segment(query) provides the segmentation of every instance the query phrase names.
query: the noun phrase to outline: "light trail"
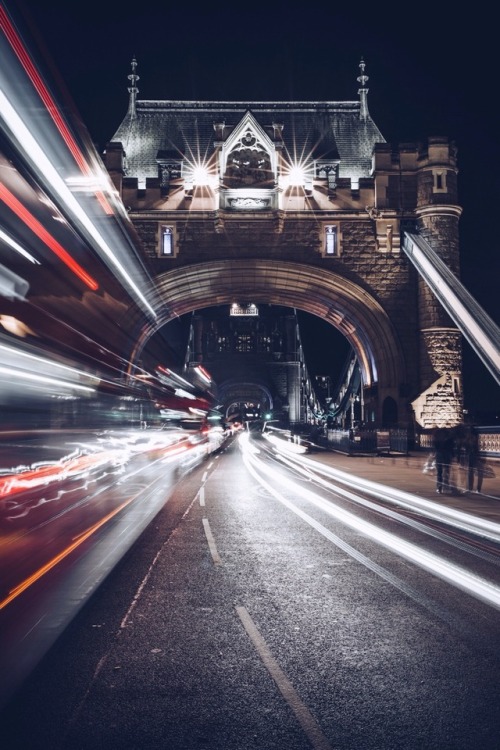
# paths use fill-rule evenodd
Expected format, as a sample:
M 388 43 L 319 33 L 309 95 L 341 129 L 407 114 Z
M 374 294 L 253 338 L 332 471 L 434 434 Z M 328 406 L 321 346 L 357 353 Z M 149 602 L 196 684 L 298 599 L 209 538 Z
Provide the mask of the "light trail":
M 274 445 L 280 453 L 287 454 L 290 461 L 294 460 L 294 468 L 302 470 L 306 467 L 316 475 L 322 474 L 331 478 L 336 482 L 343 484 L 383 501 L 397 505 L 436 521 L 448 524 L 468 533 L 480 536 L 500 544 L 500 524 L 459 510 L 451 507 L 447 507 L 409 493 L 349 474 L 303 456 L 299 458 L 293 456 L 286 445 L 278 446 L 275 440 Z M 358 502 L 357 496 L 345 491 L 327 484 L 328 488 L 342 494 L 349 499 Z
M 38 384 L 47 384 L 52 386 L 56 385 L 66 389 L 81 391 L 87 393 L 94 393 L 95 389 L 90 387 L 81 385 L 66 381 L 50 377 L 34 374 L 17 368 L 0 366 L 0 374 L 21 379 Z
M 81 226 L 114 267 L 119 277 L 135 298 L 155 319 L 156 313 L 130 275 L 122 265 L 72 193 L 33 135 L 20 117 L 3 91 L 0 88 L 0 115 L 6 127 L 9 139 L 14 143 L 19 151 L 29 157 L 34 172 L 42 179 L 42 183 L 50 186 L 50 191 L 55 193 L 76 224 Z
M 0 228 L 0 240 L 4 241 L 7 244 L 13 249 L 28 260 L 34 264 L 40 265 L 40 262 L 35 258 L 18 243 Z
M 10 474 L 0 477 L 0 498 L 33 489 L 40 486 L 45 486 L 69 479 L 88 476 L 90 471 L 110 463 L 117 465 L 123 462 L 120 451 L 104 451 L 94 454 L 62 459 L 56 463 L 49 463 L 15 474 Z
M 26 358 L 34 361 L 38 366 L 43 365 L 47 365 L 67 372 L 71 375 L 80 375 L 97 383 L 100 381 L 100 378 L 82 370 L 77 369 L 36 355 L 34 355 L 17 348 L 10 347 L 0 344 L 0 351 L 5 355 L 10 355 L 14 358 Z
M 84 157 L 45 84 L 37 70 L 29 54 L 10 21 L 4 8 L 0 4 L 0 29 L 2 30 L 40 97 L 48 112 L 80 169 L 87 178 L 95 182 L 96 178 Z M 106 214 L 112 215 L 113 211 L 107 199 L 101 190 L 96 190 L 95 194 Z
M 416 546 L 342 509 L 309 490 L 305 489 L 259 459 L 254 451 L 247 449 L 248 435 L 246 441 L 239 439 L 245 465 L 257 481 L 271 491 L 274 497 L 313 527 L 318 528 L 318 522 L 274 489 L 264 480 L 263 475 L 268 477 L 279 484 L 281 491 L 287 489 L 337 520 L 425 570 L 493 607 L 500 609 L 500 587 L 481 578 L 470 572 Z
M 274 446 L 277 451 L 281 451 L 292 454 L 303 454 L 307 452 L 307 447 L 300 443 L 290 442 L 286 442 L 285 446 L 281 446 L 286 441 L 271 434 L 265 434 L 264 437 Z
M 60 552 L 45 563 L 11 590 L 7 596 L 0 602 L 0 610 L 4 608 L 66 558 L 118 514 L 138 498 L 143 497 L 146 489 L 144 486 L 140 491 L 127 499 L 89 528 L 74 538 L 71 543 Z M 44 469 L 36 471 L 24 472 L 18 477 L 20 490 L 30 487 L 30 482 L 34 482 L 34 487 L 38 484 L 45 484 L 50 481 L 64 479 L 87 472 L 97 466 L 116 461 L 119 456 L 119 450 L 101 452 L 94 455 L 84 456 L 56 465 L 49 465 Z M 170 461 L 188 449 L 184 444 L 179 446 L 175 445 L 164 447 L 164 454 L 152 462 L 152 465 Z M 8 494 L 12 486 L 8 484 L 17 478 L 9 475 L 0 486 L 0 494 Z M 149 487 L 162 483 L 164 479 L 163 475 L 151 481 Z M 142 466 L 137 472 L 131 472 L 122 481 L 128 479 L 135 474 L 142 474 L 144 470 Z M 197 446 L 189 448 L 198 456 Z M 125 458 L 121 458 L 119 463 L 125 463 Z
M 46 563 L 21 583 L 9 592 L 8 596 L 0 601 L 0 610 L 4 608 L 26 590 L 67 557 L 108 522 L 142 493 L 139 493 L 127 500 L 91 527 L 76 538 L 72 543 Z
M 4 184 L 0 183 L 0 198 L 31 230 L 69 269 L 93 291 L 97 290 L 99 286 L 95 279 L 82 268 L 62 246 L 45 228 L 8 189 Z M 0 103 L 2 94 L 0 90 Z
M 403 249 L 417 270 L 436 296 L 498 383 L 500 383 L 500 329 L 484 311 L 423 237 L 405 232 Z

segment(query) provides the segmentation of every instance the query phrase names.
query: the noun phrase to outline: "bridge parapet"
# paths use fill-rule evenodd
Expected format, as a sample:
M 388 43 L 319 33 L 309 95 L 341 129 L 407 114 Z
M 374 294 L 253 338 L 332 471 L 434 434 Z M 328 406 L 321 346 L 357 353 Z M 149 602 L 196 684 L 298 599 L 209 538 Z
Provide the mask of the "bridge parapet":
M 400 453 L 404 454 L 414 450 L 418 452 L 430 452 L 433 448 L 433 437 L 431 431 L 417 433 L 414 441 L 407 430 L 399 428 L 381 429 L 328 429 L 325 434 L 327 447 L 353 455 L 369 453 Z M 500 460 L 500 427 L 478 426 L 475 428 L 478 434 L 480 455 L 484 458 L 495 462 Z
M 485 458 L 500 459 L 500 427 L 494 426 L 476 426 L 475 429 L 478 434 L 480 455 Z M 417 435 L 417 448 L 425 450 L 432 450 L 432 432 L 422 432 Z

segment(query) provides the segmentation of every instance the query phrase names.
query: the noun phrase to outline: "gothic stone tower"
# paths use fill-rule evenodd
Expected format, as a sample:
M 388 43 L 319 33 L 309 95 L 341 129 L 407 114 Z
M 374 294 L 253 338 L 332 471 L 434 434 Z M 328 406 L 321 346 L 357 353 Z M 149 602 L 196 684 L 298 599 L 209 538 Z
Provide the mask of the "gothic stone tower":
M 191 316 L 189 343 L 186 358 L 187 370 L 201 366 L 205 367 L 218 385 L 217 398 L 221 407 L 229 414 L 232 406 L 246 403 L 258 406 L 261 414 L 268 413 L 283 425 L 294 427 L 308 424 L 313 416 L 319 414 L 320 406 L 314 396 L 311 382 L 303 353 L 297 316 L 288 308 L 250 305 L 244 307 L 234 304 L 230 308 L 224 307 L 208 308 Z
M 365 64 L 361 61 L 357 101 L 287 102 L 138 101 L 136 64 L 133 60 L 128 112 L 104 152 L 105 165 L 137 231 L 139 250 L 156 281 L 163 311 L 156 325 L 142 328 L 137 351 L 164 324 L 178 316 L 211 306 L 256 303 L 300 309 L 327 320 L 346 337 L 356 354 L 361 374 L 364 420 L 373 426 L 392 424 L 423 427 L 458 422 L 462 419 L 461 336 L 401 248 L 404 231 L 420 232 L 455 274 L 459 274 L 459 248 L 456 151 L 445 137 L 430 137 L 427 143 L 389 145 L 368 112 Z
M 427 145 L 400 144 L 397 154 L 388 146 L 376 145 L 374 155 L 374 167 L 376 194 L 375 199 L 377 222 L 381 222 L 389 207 L 394 210 L 399 207 L 401 230 L 409 227 L 421 234 L 456 276 L 460 276 L 459 243 L 459 220 L 461 213 L 457 195 L 457 159 L 455 146 L 444 137 L 429 137 Z M 463 412 L 462 371 L 462 335 L 424 281 L 417 278 L 417 302 L 419 339 L 418 364 L 420 394 L 412 403 L 417 421 L 423 428 L 436 425 L 454 424 L 461 421 Z

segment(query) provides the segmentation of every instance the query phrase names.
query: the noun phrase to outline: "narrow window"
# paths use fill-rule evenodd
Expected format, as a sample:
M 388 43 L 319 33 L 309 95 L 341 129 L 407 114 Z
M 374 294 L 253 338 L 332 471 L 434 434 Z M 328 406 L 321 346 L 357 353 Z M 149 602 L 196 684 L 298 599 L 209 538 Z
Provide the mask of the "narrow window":
M 446 177 L 446 172 L 443 170 L 432 170 L 433 176 L 433 192 L 448 192 L 447 188 Z
M 333 256 L 337 255 L 337 226 L 333 225 L 329 225 L 325 227 L 325 254 L 328 256 Z
M 173 256 L 174 252 L 174 245 L 173 228 L 169 226 L 162 226 L 161 231 L 161 256 Z

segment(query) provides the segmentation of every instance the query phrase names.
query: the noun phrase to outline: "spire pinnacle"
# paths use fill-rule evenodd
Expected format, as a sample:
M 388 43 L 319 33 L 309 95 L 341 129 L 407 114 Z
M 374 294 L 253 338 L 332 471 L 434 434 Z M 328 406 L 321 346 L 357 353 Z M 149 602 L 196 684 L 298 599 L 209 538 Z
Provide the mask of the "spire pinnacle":
M 368 114 L 367 96 L 369 89 L 364 87 L 366 83 L 369 79 L 369 77 L 365 75 L 365 63 L 362 57 L 359 64 L 360 71 L 360 75 L 356 80 L 361 84 L 361 88 L 357 91 L 360 96 L 360 120 L 366 121 Z
M 140 90 L 136 87 L 136 83 L 139 79 L 139 77 L 136 73 L 137 63 L 135 56 L 134 56 L 131 62 L 132 73 L 127 77 L 131 83 L 130 87 L 128 87 L 129 97 L 129 108 L 128 112 L 132 118 L 136 116 L 136 96 Z

